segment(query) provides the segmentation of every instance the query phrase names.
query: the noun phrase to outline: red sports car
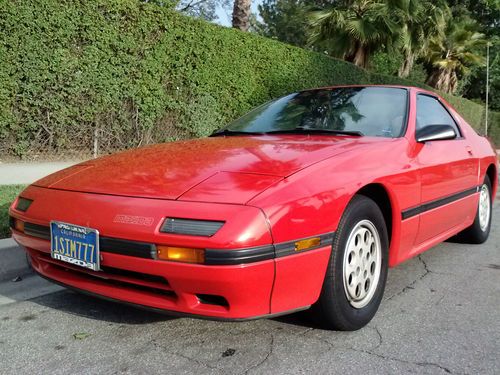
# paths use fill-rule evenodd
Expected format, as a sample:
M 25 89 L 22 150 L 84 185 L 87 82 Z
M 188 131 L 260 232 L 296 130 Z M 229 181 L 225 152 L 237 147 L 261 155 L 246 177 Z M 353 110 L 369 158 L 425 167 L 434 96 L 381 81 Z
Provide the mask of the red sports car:
M 492 202 L 497 188 L 498 160 L 490 142 L 477 134 L 449 104 L 432 92 L 410 87 L 378 86 L 351 86 L 313 89 L 294 93 L 260 106 L 207 138 L 156 145 L 87 161 L 41 179 L 24 190 L 9 209 L 13 238 L 27 250 L 35 271 L 49 280 L 93 295 L 170 312 L 220 319 L 238 320 L 283 314 L 310 308 L 326 328 L 354 331 L 367 324 L 375 314 L 383 296 L 388 269 L 453 236 L 474 243 L 484 243 L 490 231 Z

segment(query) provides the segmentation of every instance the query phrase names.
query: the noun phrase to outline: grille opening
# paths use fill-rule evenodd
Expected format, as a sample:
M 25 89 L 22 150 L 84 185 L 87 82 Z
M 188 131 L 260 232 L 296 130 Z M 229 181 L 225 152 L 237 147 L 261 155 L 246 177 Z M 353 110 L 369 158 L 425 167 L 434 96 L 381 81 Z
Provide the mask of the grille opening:
M 152 287 L 139 285 L 137 284 L 129 283 L 122 281 L 111 279 L 107 279 L 106 283 L 129 289 L 147 292 L 156 294 L 168 297 L 176 297 L 176 296 L 175 292 L 168 290 L 161 289 Z
M 97 274 L 91 274 L 88 270 L 53 260 L 47 253 L 37 251 L 37 256 L 33 258 L 37 263 L 37 258 L 53 267 L 63 271 L 77 274 L 90 280 L 98 280 L 106 283 L 133 289 L 147 291 L 157 294 L 160 294 L 175 297 L 177 296 L 173 291 L 163 288 L 170 288 L 168 281 L 164 277 L 132 271 L 125 270 L 112 267 L 101 267 L 102 272 L 102 276 Z M 134 280 L 154 283 L 158 285 L 158 287 L 151 285 L 139 285 L 133 282 Z M 114 276 L 128 277 L 131 281 L 113 279 Z
M 200 303 L 205 304 L 221 306 L 225 307 L 229 307 L 229 303 L 228 302 L 224 297 L 216 295 L 204 294 L 196 294 L 197 297 Z
M 164 277 L 155 275 L 148 274 L 132 271 L 110 267 L 105 266 L 101 266 L 102 271 L 109 275 L 114 275 L 127 277 L 140 280 L 158 283 L 162 283 L 168 285 L 167 281 Z
M 80 277 L 85 278 L 89 280 L 98 280 L 107 284 L 131 290 L 141 291 L 155 294 L 173 298 L 175 298 L 178 296 L 174 292 L 170 290 L 166 290 L 149 286 L 145 286 L 114 279 L 103 279 L 95 276 L 91 274 L 85 272 L 81 272 L 75 273 L 73 269 L 51 263 L 50 266 L 58 269 L 65 272 L 76 274 Z

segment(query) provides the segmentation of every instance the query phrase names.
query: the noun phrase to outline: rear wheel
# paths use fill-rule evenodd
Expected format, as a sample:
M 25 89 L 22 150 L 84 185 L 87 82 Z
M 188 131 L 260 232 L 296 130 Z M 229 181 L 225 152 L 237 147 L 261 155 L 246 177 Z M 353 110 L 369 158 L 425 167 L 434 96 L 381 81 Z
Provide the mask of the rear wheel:
M 388 238 L 386 226 L 383 215 L 378 206 L 373 200 L 361 195 L 356 195 L 346 209 L 341 220 L 333 243 L 331 255 L 320 298 L 313 308 L 313 312 L 323 327 L 330 329 L 350 331 L 359 329 L 366 325 L 374 316 L 382 299 L 387 276 Z
M 492 191 L 490 179 L 487 175 L 479 190 L 479 198 L 476 216 L 473 224 L 468 228 L 457 235 L 459 241 L 468 243 L 477 244 L 483 243 L 488 239 L 491 225 L 492 199 L 491 191 Z

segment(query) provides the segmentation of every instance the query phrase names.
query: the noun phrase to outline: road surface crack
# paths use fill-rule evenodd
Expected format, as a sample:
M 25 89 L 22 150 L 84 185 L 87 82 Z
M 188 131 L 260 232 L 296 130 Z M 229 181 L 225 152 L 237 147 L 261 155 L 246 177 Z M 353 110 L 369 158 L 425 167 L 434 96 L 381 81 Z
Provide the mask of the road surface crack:
M 196 359 L 183 354 L 178 352 L 173 352 L 171 353 L 187 360 L 202 366 L 206 367 L 210 369 L 217 369 L 217 367 L 210 365 L 207 363 Z
M 426 277 L 428 275 L 433 272 L 429 269 L 427 264 L 419 254 L 416 258 L 422 263 L 425 272 L 422 274 L 417 278 L 407 285 L 400 291 L 393 295 L 387 298 L 387 300 L 391 300 L 405 293 L 409 290 L 415 289 L 415 285 L 420 281 Z
M 298 333 L 296 334 L 299 335 L 306 335 L 307 333 L 315 330 L 316 329 L 311 327 L 306 329 L 305 330 Z
M 373 329 L 374 329 L 378 336 L 378 341 L 377 345 L 373 348 L 371 349 L 372 351 L 377 349 L 381 346 L 383 342 L 383 338 L 381 333 L 378 327 L 372 326 L 369 327 Z
M 170 353 L 174 355 L 182 358 L 199 365 L 210 369 L 216 369 L 218 368 L 207 363 L 191 357 L 176 351 L 172 351 L 162 345 L 155 340 L 152 340 L 153 347 L 154 346 L 162 350 L 166 350 Z
M 274 345 L 275 339 L 273 334 L 271 334 L 270 342 L 269 343 L 269 347 L 268 351 L 263 359 L 258 363 L 249 367 L 243 372 L 245 375 L 249 373 L 251 371 L 256 369 L 262 365 L 269 359 L 272 354 L 274 349 Z
M 430 362 L 426 362 L 410 361 L 398 358 L 387 356 L 382 354 L 376 353 L 370 350 L 357 349 L 352 347 L 347 349 L 357 352 L 366 354 L 377 357 L 382 359 L 387 360 L 398 362 L 406 364 L 419 366 L 422 367 L 432 367 L 437 368 L 448 374 L 456 374 L 458 373 L 453 373 L 450 369 L 442 365 L 435 363 Z

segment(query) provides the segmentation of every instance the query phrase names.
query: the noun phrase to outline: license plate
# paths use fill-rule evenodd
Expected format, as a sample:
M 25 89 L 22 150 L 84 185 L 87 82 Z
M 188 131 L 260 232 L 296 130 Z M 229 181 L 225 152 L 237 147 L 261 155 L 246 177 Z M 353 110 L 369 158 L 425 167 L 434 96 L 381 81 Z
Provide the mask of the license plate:
M 94 229 L 79 226 L 67 223 L 52 221 L 50 226 L 51 230 L 51 256 L 52 258 L 96 271 L 100 269 L 99 238 L 99 232 Z

